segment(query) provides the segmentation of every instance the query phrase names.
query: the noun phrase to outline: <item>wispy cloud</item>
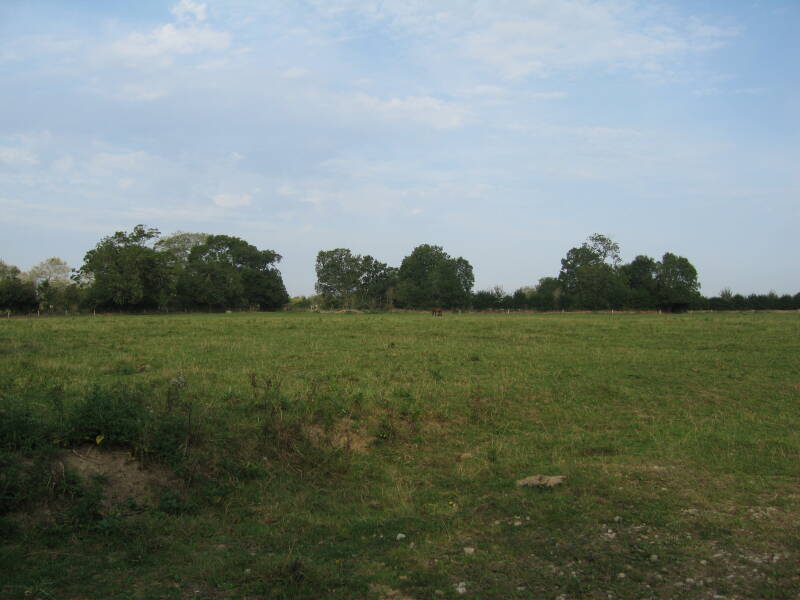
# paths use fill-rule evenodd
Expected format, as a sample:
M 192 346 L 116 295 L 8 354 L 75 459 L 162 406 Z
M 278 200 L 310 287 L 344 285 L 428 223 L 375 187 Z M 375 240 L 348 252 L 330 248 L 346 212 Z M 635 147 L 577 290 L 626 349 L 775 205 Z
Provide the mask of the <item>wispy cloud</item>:
M 191 0 L 181 0 L 178 4 L 172 7 L 171 11 L 178 21 L 191 21 L 189 20 L 204 21 L 206 18 L 206 4 L 202 3 L 196 3 Z
M 35 165 L 39 163 L 38 157 L 31 151 L 24 148 L 4 147 L 0 147 L 0 165 L 5 165 L 15 167 Z
M 133 58 L 145 58 L 176 54 L 192 54 L 207 51 L 218 51 L 227 49 L 230 45 L 230 34 L 226 32 L 219 32 L 206 27 L 191 26 L 183 27 L 172 24 L 164 24 L 147 33 L 132 33 L 125 38 L 116 42 L 112 46 L 112 51 L 121 56 Z
M 247 206 L 251 205 L 253 199 L 251 194 L 247 193 L 236 194 L 234 193 L 222 193 L 212 196 L 212 200 L 216 206 L 227 208 Z
M 456 103 L 442 100 L 429 96 L 413 96 L 402 98 L 395 98 L 383 99 L 362 93 L 358 93 L 351 99 L 357 108 L 390 120 L 411 121 L 425 124 L 436 129 L 455 129 L 463 126 L 468 115 L 468 109 Z

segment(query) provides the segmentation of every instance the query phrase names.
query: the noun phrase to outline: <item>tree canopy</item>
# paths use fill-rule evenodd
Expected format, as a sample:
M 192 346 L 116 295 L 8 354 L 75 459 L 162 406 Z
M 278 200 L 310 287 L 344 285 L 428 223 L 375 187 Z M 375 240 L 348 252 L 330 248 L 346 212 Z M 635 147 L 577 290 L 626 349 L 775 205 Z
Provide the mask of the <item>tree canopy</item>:
M 212 309 L 253 308 L 263 310 L 276 310 L 289 301 L 280 273 L 274 265 L 282 258 L 273 250 L 261 250 L 237 237 L 182 232 L 160 240 L 159 230 L 138 225 L 130 232 L 118 232 L 101 240 L 95 248 L 87 252 L 78 274 L 88 282 L 86 294 L 87 304 L 99 308 L 129 310 L 144 310 L 178 308 L 203 308 Z
M 315 289 L 321 295 L 326 306 L 335 308 L 346 307 L 374 308 L 391 303 L 390 293 L 395 283 L 397 270 L 369 256 L 354 255 L 348 248 L 339 248 L 321 252 L 317 255 L 315 267 L 317 278 Z
M 447 254 L 441 246 L 423 244 L 415 248 L 410 255 L 404 258 L 398 272 L 397 297 L 398 305 L 411 308 L 458 308 L 470 306 L 471 293 L 474 283 L 473 269 L 469 262 L 462 257 L 454 258 Z

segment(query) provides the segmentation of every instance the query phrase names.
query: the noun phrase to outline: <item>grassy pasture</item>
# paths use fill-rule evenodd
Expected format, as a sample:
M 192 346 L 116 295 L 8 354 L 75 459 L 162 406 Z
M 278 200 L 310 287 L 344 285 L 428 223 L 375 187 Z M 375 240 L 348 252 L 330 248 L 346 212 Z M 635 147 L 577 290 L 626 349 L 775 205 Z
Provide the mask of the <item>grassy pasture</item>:
M 518 598 L 798 598 L 800 587 L 800 315 L 793 313 L 659 315 L 647 314 L 446 315 L 440 319 L 424 314 L 244 314 L 218 315 L 116 316 L 3 320 L 0 331 L 0 406 L 31 405 L 34 414 L 53 421 L 52 396 L 68 408 L 103 390 L 131 387 L 148 399 L 150 414 L 174 415 L 180 405 L 189 433 L 179 452 L 151 454 L 150 469 L 173 469 L 177 482 L 149 507 L 101 510 L 88 525 L 62 521 L 65 495 L 40 504 L 35 497 L 0 520 L 0 598 Z M 517 487 L 514 481 L 533 474 L 566 475 L 566 483 L 550 490 Z M 49 439 L 49 469 L 80 443 Z M 4 456 L 27 464 L 42 456 L 18 443 Z M 167 434 L 151 428 L 148 450 Z M 108 433 L 95 452 L 116 440 Z M 101 476 L 83 485 L 109 485 Z

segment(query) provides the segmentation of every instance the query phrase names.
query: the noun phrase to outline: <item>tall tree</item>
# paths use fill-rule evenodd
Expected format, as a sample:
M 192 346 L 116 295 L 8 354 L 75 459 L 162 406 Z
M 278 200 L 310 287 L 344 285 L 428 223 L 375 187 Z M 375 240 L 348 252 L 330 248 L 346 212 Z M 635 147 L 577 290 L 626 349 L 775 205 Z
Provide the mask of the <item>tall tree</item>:
M 261 250 L 239 238 L 225 235 L 210 235 L 204 243 L 193 246 L 189 254 L 187 265 L 178 282 L 178 294 L 184 306 L 204 306 L 210 309 L 246 308 L 253 307 L 262 310 L 276 310 L 286 304 L 289 299 L 280 272 L 274 265 L 282 259 L 280 255 L 271 250 Z
M 152 247 L 152 241 L 160 235 L 157 229 L 136 225 L 131 233 L 120 231 L 101 240 L 95 248 L 86 253 L 83 266 L 79 270 L 78 276 L 92 281 L 87 292 L 87 300 L 90 305 L 100 307 L 130 310 L 162 308 L 168 302 L 171 280 L 164 257 Z
M 348 248 L 338 248 L 326 251 L 320 251 L 317 256 L 315 268 L 317 279 L 315 287 L 317 293 L 322 295 L 325 305 L 329 307 L 353 307 L 356 301 L 359 284 L 363 271 L 361 257 L 352 253 Z
M 397 299 L 402 306 L 413 308 L 428 308 L 437 307 L 448 308 L 465 307 L 469 305 L 474 279 L 472 265 L 462 257 L 452 258 L 439 246 L 424 244 L 417 247 L 404 259 L 398 272 Z
M 392 293 L 397 280 L 397 269 L 375 259 L 369 255 L 361 257 L 361 272 L 358 284 L 358 294 L 360 306 L 373 308 L 392 304 Z
M 61 310 L 76 306 L 80 299 L 80 291 L 76 283 L 70 279 L 71 269 L 65 261 L 57 257 L 51 257 L 33 267 L 25 274 L 25 278 L 34 284 L 40 307 L 45 310 Z
M 37 301 L 34 284 L 29 280 L 23 277 L 21 271 L 15 266 L 7 264 L 0 259 L 0 310 L 16 312 L 23 312 L 37 309 Z
M 390 303 L 389 293 L 394 285 L 396 277 L 396 270 L 368 255 L 363 256 L 354 254 L 347 248 L 339 248 L 320 252 L 317 256 L 315 267 L 317 278 L 315 289 L 322 296 L 324 304 L 329 307 L 352 307 L 373 308 Z
M 656 293 L 660 308 L 671 311 L 686 311 L 699 296 L 700 285 L 698 281 L 697 271 L 687 258 L 666 252 L 657 266 L 656 277 Z
M 619 245 L 605 235 L 594 233 L 581 246 L 570 249 L 565 258 L 561 260 L 561 269 L 559 279 L 563 287 L 565 304 L 581 308 L 594 309 L 616 308 L 622 305 L 625 295 L 624 281 L 619 276 L 618 265 L 620 260 Z
M 638 255 L 631 262 L 619 268 L 627 282 L 629 289 L 627 304 L 630 308 L 639 309 L 650 309 L 655 308 L 657 303 L 656 292 L 656 277 L 658 266 L 658 262 L 648 256 Z

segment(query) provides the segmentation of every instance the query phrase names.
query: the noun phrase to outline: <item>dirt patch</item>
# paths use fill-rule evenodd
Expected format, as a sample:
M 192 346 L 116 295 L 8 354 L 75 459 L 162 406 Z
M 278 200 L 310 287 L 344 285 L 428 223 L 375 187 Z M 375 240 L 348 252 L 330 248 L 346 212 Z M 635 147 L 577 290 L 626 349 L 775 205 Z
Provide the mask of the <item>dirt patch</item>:
M 370 585 L 370 590 L 373 594 L 377 594 L 381 600 L 414 600 L 413 598 L 408 596 L 397 590 L 390 588 L 389 586 L 377 584 Z
M 120 449 L 106 450 L 93 445 L 85 445 L 78 449 L 65 452 L 59 460 L 65 467 L 75 472 L 84 480 L 90 480 L 98 477 L 102 479 L 104 492 L 103 506 L 106 510 L 134 501 L 136 505 L 152 505 L 156 502 L 158 494 L 161 490 L 178 486 L 180 482 L 165 468 L 156 466 L 143 467 L 139 460 L 132 456 L 129 451 Z
M 304 433 L 313 444 L 319 447 L 326 446 L 350 451 L 357 454 L 366 454 L 369 448 L 375 440 L 374 436 L 369 435 L 365 427 L 360 427 L 351 419 L 345 418 L 338 421 L 330 428 L 325 428 L 319 425 L 311 425 L 304 428 Z

